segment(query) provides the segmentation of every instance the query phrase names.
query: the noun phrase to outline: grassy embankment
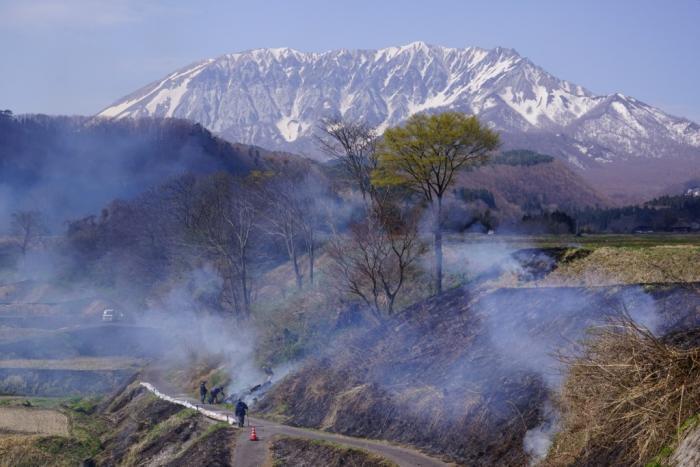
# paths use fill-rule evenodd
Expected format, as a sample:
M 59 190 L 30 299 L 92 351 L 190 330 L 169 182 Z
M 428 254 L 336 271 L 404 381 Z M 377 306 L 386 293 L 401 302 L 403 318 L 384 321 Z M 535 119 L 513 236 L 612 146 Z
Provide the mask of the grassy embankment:
M 101 445 L 100 436 L 106 431 L 106 425 L 100 417 L 94 416 L 97 400 L 93 399 L 60 399 L 40 398 L 36 399 L 2 398 L 0 410 L 0 418 L 10 416 L 21 407 L 24 422 L 11 424 L 17 429 L 26 429 L 27 433 L 14 433 L 0 437 L 0 466 L 32 466 L 41 465 L 74 466 L 98 453 Z M 51 409 L 26 408 L 24 404 L 29 404 L 33 407 L 45 407 Z M 45 423 L 51 421 L 48 425 L 37 426 Z M 31 425 L 37 425 L 33 430 Z
M 93 461 L 100 465 L 165 465 L 178 466 L 201 465 L 228 465 L 235 442 L 236 429 L 226 424 L 212 422 L 194 411 L 158 399 L 138 384 L 132 384 L 114 397 L 104 401 L 93 399 L 32 399 L 6 398 L 2 400 L 5 409 L 15 411 L 19 408 L 25 410 L 24 415 L 30 417 L 47 410 L 24 407 L 27 402 L 34 406 L 49 407 L 55 417 L 64 416 L 66 423 L 60 433 L 15 433 L 0 437 L 0 466 L 34 466 L 39 465 L 76 466 L 87 460 Z M 0 422 L 3 415 L 3 407 L 0 407 Z
M 547 466 L 586 465 L 644 465 L 651 466 L 676 465 L 678 460 L 673 461 L 674 451 L 697 426 L 700 409 L 700 331 L 696 329 L 660 338 L 628 319 L 623 319 L 606 327 L 596 328 L 585 343 L 582 354 L 569 360 L 569 370 L 561 391 L 559 404 L 562 415 L 562 431 L 557 435 L 546 462 Z

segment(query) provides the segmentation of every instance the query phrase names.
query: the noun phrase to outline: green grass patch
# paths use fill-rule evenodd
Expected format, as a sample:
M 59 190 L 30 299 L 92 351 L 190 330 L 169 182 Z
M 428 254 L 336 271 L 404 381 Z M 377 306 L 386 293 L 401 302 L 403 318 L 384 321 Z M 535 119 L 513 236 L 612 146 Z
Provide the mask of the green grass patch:
M 173 415 L 176 419 L 183 420 L 188 419 L 196 415 L 197 411 L 193 409 L 187 408 L 186 408 L 182 410 Z
M 205 438 L 222 429 L 226 429 L 231 427 L 232 426 L 224 422 L 218 422 L 210 425 L 201 436 L 202 439 Z
M 90 415 L 94 413 L 101 399 L 99 398 L 71 398 L 66 401 L 63 405 L 67 408 L 72 411 Z
M 646 464 L 645 463 L 645 467 L 663 467 L 667 465 L 667 461 L 673 453 L 674 449 L 669 446 L 665 446 L 659 453 L 658 455 L 654 457 L 651 461 Z
M 38 449 L 51 455 L 66 459 L 74 459 L 78 461 L 91 457 L 99 452 L 100 446 L 85 440 L 73 438 L 69 438 L 58 436 L 51 436 L 37 439 L 34 444 Z
M 663 447 L 655 457 L 644 466 L 646 467 L 663 467 L 669 465 L 668 462 L 679 443 L 688 432 L 696 427 L 700 424 L 700 414 L 695 415 L 690 417 L 681 424 L 672 443 Z
M 545 248 L 575 246 L 594 249 L 600 247 L 617 247 L 642 248 L 656 246 L 681 245 L 700 247 L 700 234 L 693 234 L 657 233 L 655 234 L 589 234 L 580 236 L 570 235 L 499 235 L 492 236 L 480 235 L 456 236 L 448 234 L 444 237 L 451 242 L 461 244 L 487 244 L 491 243 L 504 244 L 517 248 L 523 248 L 534 247 Z

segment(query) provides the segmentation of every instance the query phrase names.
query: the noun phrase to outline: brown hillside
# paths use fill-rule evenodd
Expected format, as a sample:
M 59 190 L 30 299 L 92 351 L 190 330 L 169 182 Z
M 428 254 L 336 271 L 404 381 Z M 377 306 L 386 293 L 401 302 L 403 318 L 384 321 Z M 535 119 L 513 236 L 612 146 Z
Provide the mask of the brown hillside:
M 560 161 L 556 160 L 550 162 L 527 166 L 497 165 L 484 166 L 474 171 L 461 173 L 455 187 L 466 187 L 470 189 L 486 189 L 494 195 L 496 206 L 502 218 L 519 220 L 524 212 L 523 207 L 529 204 L 537 204 L 554 209 L 566 209 L 577 207 L 600 205 L 604 206 L 612 204 L 609 199 L 595 190 L 577 174 Z
M 142 386 L 135 383 L 106 403 L 99 415 L 108 422 L 107 434 L 101 439 L 102 451 L 94 458 L 98 465 L 160 465 L 183 466 L 195 465 L 224 466 L 229 465 L 235 441 L 236 429 L 223 424 L 216 424 L 194 411 L 156 398 Z
M 360 331 L 335 342 L 333 348 L 286 379 L 262 402 L 262 410 L 282 417 L 289 423 L 352 435 L 384 439 L 410 444 L 470 465 L 525 465 L 530 457 L 522 445 L 526 432 L 542 423 L 542 404 L 548 397 L 548 382 L 558 377 L 552 353 L 581 337 L 586 329 L 622 309 L 622 304 L 641 303 L 658 299 L 635 288 L 533 288 L 501 289 L 474 298 L 468 290 L 458 288 L 410 307 L 405 313 L 383 327 Z M 673 308 L 679 312 L 694 311 L 700 298 L 688 295 Z

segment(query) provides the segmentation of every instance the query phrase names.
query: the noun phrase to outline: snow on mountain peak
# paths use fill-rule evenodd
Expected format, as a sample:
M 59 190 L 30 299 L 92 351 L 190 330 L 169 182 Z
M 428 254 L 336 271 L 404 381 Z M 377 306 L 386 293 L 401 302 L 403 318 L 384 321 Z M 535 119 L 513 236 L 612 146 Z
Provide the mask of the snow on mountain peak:
M 114 118 L 149 116 L 176 117 L 192 119 L 229 139 L 270 148 L 319 154 L 312 137 L 317 123 L 324 117 L 335 115 L 366 121 L 380 130 L 398 124 L 414 113 L 451 109 L 479 115 L 505 134 L 550 132 L 564 158 L 579 158 L 579 164 L 598 158 L 656 155 L 659 147 L 678 145 L 700 147 L 700 128 L 690 121 L 669 116 L 654 108 L 621 94 L 597 96 L 580 86 L 554 77 L 512 49 L 498 47 L 493 49 L 441 47 L 418 41 L 406 45 L 375 50 L 333 50 L 321 53 L 308 53 L 289 48 L 258 49 L 230 54 L 196 63 L 180 70 L 122 99 L 101 112 L 100 116 Z M 597 152 L 595 146 L 606 146 Z

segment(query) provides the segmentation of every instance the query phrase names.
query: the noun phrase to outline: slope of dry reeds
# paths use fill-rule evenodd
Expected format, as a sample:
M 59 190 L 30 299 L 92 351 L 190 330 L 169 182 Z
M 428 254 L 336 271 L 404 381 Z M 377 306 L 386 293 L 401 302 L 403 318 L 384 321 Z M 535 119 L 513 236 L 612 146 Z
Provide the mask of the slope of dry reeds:
M 666 445 L 675 440 L 684 421 L 700 410 L 700 348 L 697 344 L 687 345 L 681 340 L 661 339 L 626 317 L 606 326 L 595 328 L 584 345 L 582 353 L 575 358 L 564 358 L 570 369 L 561 391 L 562 429 L 551 449 L 547 463 L 551 465 L 607 464 L 642 465 L 650 460 Z

